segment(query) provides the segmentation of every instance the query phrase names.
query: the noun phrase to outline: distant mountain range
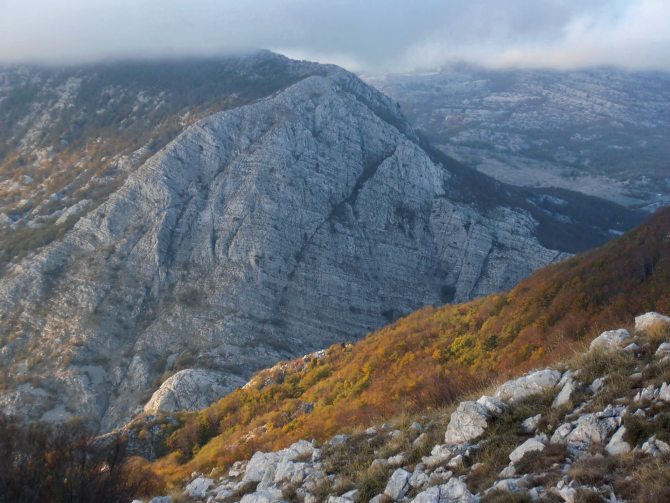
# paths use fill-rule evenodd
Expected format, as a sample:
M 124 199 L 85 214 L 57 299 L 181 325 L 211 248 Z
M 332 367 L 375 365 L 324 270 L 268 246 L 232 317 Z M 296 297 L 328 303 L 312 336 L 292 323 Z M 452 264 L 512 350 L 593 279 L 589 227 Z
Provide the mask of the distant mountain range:
M 670 202 L 670 72 L 638 72 L 607 68 L 566 71 L 544 70 L 485 69 L 463 64 L 432 73 L 393 75 L 366 79 L 373 85 L 401 103 L 403 111 L 416 129 L 447 154 L 499 180 L 516 185 L 536 187 L 561 187 L 608 199 L 632 207 L 644 208 L 651 211 Z
M 1 202 L 0 213 L 0 410 L 30 419 L 62 421 L 79 415 L 104 432 L 159 404 L 168 408 L 201 407 L 245 383 L 253 372 L 287 358 L 326 347 L 336 341 L 356 339 L 416 309 L 429 305 L 459 302 L 510 288 L 535 270 L 617 236 L 641 221 L 642 213 L 602 200 L 561 189 L 520 188 L 499 182 L 444 155 L 417 134 L 394 101 L 339 67 L 292 61 L 267 51 L 234 58 L 98 65 L 52 69 L 25 67 L 4 69 L 0 74 Z M 191 399 L 181 401 L 178 390 L 186 390 Z

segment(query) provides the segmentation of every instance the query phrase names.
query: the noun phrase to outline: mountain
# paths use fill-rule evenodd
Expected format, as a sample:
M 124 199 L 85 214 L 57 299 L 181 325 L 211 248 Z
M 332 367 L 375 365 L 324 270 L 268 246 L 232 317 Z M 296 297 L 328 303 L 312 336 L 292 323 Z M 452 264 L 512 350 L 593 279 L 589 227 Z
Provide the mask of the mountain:
M 394 75 L 369 78 L 369 82 L 398 101 L 412 124 L 444 152 L 504 182 L 525 186 L 551 186 L 574 190 L 651 211 L 670 202 L 670 185 L 669 170 L 670 146 L 666 140 L 670 133 L 670 75 L 666 72 L 638 72 L 607 68 L 566 71 L 540 70 L 488 69 L 462 64 L 431 73 Z
M 462 304 L 424 308 L 352 344 L 340 344 L 259 372 L 244 386 L 203 411 L 183 418 L 181 426 L 159 414 L 140 418 L 128 428 L 133 439 L 142 431 L 155 431 L 153 453 L 169 453 L 155 463 L 155 469 L 171 482 L 182 480 L 195 470 L 207 473 L 212 468 L 230 466 L 234 461 L 248 459 L 254 452 L 281 449 L 301 439 L 328 440 L 332 435 L 365 429 L 374 422 L 409 415 L 438 414 L 444 407 L 498 381 L 584 352 L 586 343 L 605 329 L 629 326 L 633 317 L 652 310 L 670 314 L 670 208 L 666 208 L 634 230 L 600 248 L 539 270 L 507 293 L 493 295 Z M 599 372 L 620 370 L 604 361 Z
M 80 415 L 105 432 L 147 408 L 199 408 L 241 385 L 258 369 L 343 339 L 354 339 L 422 306 L 464 300 L 511 287 L 534 270 L 602 242 L 636 224 L 641 215 L 616 205 L 566 191 L 522 189 L 499 183 L 439 154 L 418 138 L 394 102 L 341 68 L 294 62 L 268 52 L 224 61 L 194 63 L 128 64 L 60 70 L 52 81 L 30 68 L 10 71 L 48 90 L 21 96 L 28 109 L 47 107 L 37 123 L 46 132 L 53 127 L 66 142 L 50 150 L 38 140 L 5 155 L 17 183 L 6 200 L 23 199 L 6 214 L 5 265 L 0 282 L 2 411 L 32 419 L 63 420 Z M 104 172 L 110 183 L 92 196 L 73 182 L 51 188 L 49 169 L 61 170 L 66 181 L 81 177 L 96 185 Z M 87 150 L 78 129 L 95 138 L 101 127 L 101 144 L 119 140 L 104 156 L 68 163 Z M 190 81 L 202 84 L 194 95 L 197 121 L 181 120 L 183 131 L 161 148 L 177 129 L 168 126 L 189 111 Z M 55 156 L 39 174 L 21 176 L 23 164 L 36 169 L 32 156 L 40 144 Z M 144 153 L 124 173 L 114 167 L 147 140 L 158 151 L 143 161 Z M 224 111 L 206 115 L 220 88 L 208 79 L 222 80 Z M 26 229 L 50 233 L 44 240 L 32 234 L 19 252 L 11 246 Z M 41 134 L 17 133 L 24 121 L 12 121 L 8 138 L 42 138 Z M 150 100 L 143 89 L 158 80 Z M 63 91 L 55 105 L 49 93 L 54 89 Z M 155 113 L 159 124 L 143 136 Z M 72 73 L 83 79 L 80 87 L 72 83 Z M 98 109 L 109 127 L 97 123 Z M 82 110 L 77 104 L 81 98 L 91 105 Z M 140 114 L 138 101 L 150 108 Z M 60 206 L 43 205 L 43 198 Z
M 246 104 L 280 90 L 308 75 L 322 71 L 317 64 L 291 61 L 266 51 L 252 54 L 219 58 L 96 64 L 62 67 L 18 66 L 0 68 L 0 267 L 14 259 L 19 259 L 64 234 L 83 215 L 96 206 L 123 183 L 127 176 L 191 124 L 212 113 Z

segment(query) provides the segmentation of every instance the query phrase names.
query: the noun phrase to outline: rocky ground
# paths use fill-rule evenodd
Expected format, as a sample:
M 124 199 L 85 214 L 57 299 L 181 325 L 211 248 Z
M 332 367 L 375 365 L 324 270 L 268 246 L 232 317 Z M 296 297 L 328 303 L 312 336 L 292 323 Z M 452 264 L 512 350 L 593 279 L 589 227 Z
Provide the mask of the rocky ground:
M 636 318 L 634 328 L 606 331 L 592 341 L 587 351 L 562 364 L 533 372 L 493 387 L 479 399 L 460 402 L 456 407 L 427 415 L 397 418 L 355 433 L 338 435 L 322 445 L 304 439 L 279 452 L 256 452 L 251 459 L 208 474 L 194 473 L 181 492 L 153 498 L 152 503 L 189 501 L 261 503 L 286 501 L 344 503 L 363 501 L 433 503 L 460 502 L 543 501 L 587 502 L 596 501 L 663 501 L 670 497 L 670 385 L 670 317 L 649 312 Z
M 606 68 L 565 71 L 498 69 L 487 69 L 466 65 L 456 65 L 433 73 L 397 75 L 369 78 L 370 82 L 400 102 L 412 124 L 447 153 L 502 181 L 522 186 L 550 186 L 567 188 L 652 210 L 670 201 L 670 180 L 668 176 L 668 146 L 670 99 L 670 75 L 666 72 L 635 72 Z

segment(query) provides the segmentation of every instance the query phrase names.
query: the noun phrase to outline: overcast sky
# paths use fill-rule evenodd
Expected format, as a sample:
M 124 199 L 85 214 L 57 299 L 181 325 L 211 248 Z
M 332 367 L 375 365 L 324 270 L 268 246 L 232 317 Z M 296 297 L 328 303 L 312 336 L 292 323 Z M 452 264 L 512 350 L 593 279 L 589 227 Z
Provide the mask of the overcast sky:
M 608 64 L 640 68 L 670 68 L 670 0 L 142 0 L 0 0 L 0 62 L 35 60 L 50 62 L 94 60 L 104 58 L 207 54 L 253 48 L 269 48 L 290 56 L 340 64 L 354 71 L 373 72 L 429 69 L 453 61 L 466 61 L 492 66 L 540 66 L 561 68 Z

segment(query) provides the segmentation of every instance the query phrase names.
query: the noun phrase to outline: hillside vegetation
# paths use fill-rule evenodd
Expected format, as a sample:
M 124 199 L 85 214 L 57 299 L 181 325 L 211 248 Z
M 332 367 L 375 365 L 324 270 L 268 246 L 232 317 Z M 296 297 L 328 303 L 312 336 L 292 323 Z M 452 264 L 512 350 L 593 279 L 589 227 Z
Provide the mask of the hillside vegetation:
M 336 345 L 324 351 L 275 366 L 256 375 L 250 383 L 201 412 L 182 416 L 182 425 L 166 438 L 167 455 L 155 462 L 154 469 L 172 483 L 194 471 L 224 467 L 259 450 L 274 450 L 305 438 L 326 439 L 337 432 L 354 430 L 386 417 L 444 406 L 488 383 L 557 360 L 579 349 L 600 331 L 613 326 L 627 325 L 633 316 L 652 310 L 670 313 L 670 208 L 659 212 L 640 227 L 594 251 L 588 252 L 537 272 L 508 293 L 492 295 L 464 304 L 424 308 L 374 333 L 358 343 Z

